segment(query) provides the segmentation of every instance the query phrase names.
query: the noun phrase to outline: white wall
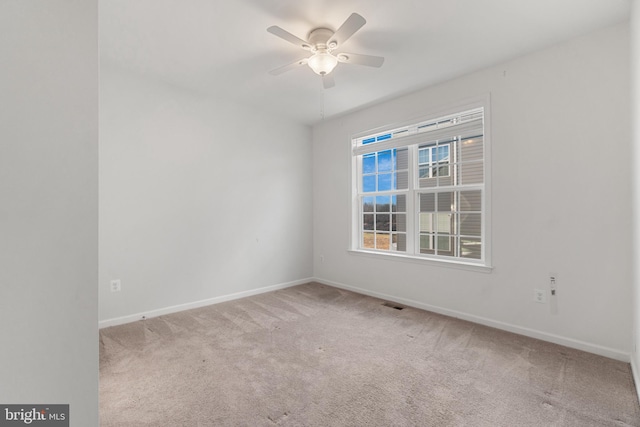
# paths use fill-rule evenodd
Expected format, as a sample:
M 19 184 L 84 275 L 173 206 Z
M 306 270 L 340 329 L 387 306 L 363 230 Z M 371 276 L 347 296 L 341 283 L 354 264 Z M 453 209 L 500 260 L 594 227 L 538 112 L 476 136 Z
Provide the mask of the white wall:
M 3 0 L 0 6 L 0 210 L 0 402 L 22 404 L 70 403 L 71 426 L 94 426 L 98 424 L 98 336 L 97 332 L 98 206 L 98 80 L 97 1 L 51 0 L 35 1 Z
M 191 93 L 157 82 L 103 67 L 101 71 L 100 139 L 100 320 L 110 320 L 308 278 L 312 276 L 311 132 L 309 127 L 282 120 L 273 115 Z M 121 279 L 122 292 L 109 292 L 111 279 Z
M 631 325 L 631 221 L 629 149 L 629 83 L 628 26 L 623 24 L 546 49 L 316 126 L 313 132 L 314 204 L 314 275 L 326 282 L 356 288 L 372 294 L 387 294 L 395 299 L 615 357 L 629 360 Z M 350 213 L 350 135 L 384 125 L 396 123 L 468 98 L 491 93 L 493 247 L 493 270 L 490 274 L 348 253 Z M 548 288 L 548 274 L 553 271 L 559 275 L 559 314 L 551 316 L 549 305 L 533 303 L 534 288 Z
M 632 151 L 631 161 L 632 165 L 632 180 L 634 200 L 633 207 L 633 250 L 633 325 L 632 348 L 632 365 L 634 370 L 636 385 L 640 384 L 638 368 L 640 368 L 640 355 L 637 350 L 637 346 L 640 341 L 640 4 L 639 0 L 633 0 L 631 4 L 630 26 L 631 44 L 630 54 L 631 60 L 631 125 L 632 137 L 631 141 Z

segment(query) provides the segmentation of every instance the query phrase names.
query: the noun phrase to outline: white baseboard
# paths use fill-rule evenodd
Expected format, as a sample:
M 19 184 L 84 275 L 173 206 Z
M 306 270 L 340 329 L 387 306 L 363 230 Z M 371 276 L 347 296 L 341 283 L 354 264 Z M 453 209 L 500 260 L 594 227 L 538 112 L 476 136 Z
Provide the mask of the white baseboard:
M 133 322 L 141 320 L 201 307 L 251 296 L 294 286 L 307 283 L 312 282 L 312 277 L 298 280 L 235 293 L 198 301 L 157 309 L 125 316 L 104 320 L 99 322 L 99 329 Z
M 636 388 L 636 392 L 638 395 L 639 403 L 640 401 L 640 377 L 638 376 L 639 372 L 638 373 L 638 368 L 635 361 L 635 356 L 634 358 L 632 354 L 630 363 L 635 387 Z
M 319 278 L 314 278 L 313 281 L 327 285 L 386 300 L 421 309 L 469 321 L 475 323 L 538 339 L 610 358 L 628 363 L 632 361 L 629 353 L 606 347 L 536 330 L 466 313 L 427 304 L 412 300 L 372 291 Z M 636 385 L 640 383 L 636 379 Z

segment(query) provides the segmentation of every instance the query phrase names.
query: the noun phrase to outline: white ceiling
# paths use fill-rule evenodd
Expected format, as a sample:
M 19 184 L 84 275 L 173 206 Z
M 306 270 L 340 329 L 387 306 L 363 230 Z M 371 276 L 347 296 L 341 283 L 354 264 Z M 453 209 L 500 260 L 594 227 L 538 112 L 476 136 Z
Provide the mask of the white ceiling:
M 100 57 L 103 65 L 122 68 L 190 90 L 202 92 L 227 101 L 237 102 L 284 115 L 306 124 L 314 124 L 321 120 L 323 111 L 327 118 L 452 78 L 559 42 L 628 19 L 630 0 L 201 0 L 100 0 Z M 277 25 L 305 40 L 311 28 L 322 27 L 336 30 L 353 11 L 361 14 L 368 22 L 345 44 L 344 51 L 382 56 L 387 59 L 381 69 L 341 64 L 333 71 L 336 87 L 324 91 L 320 78 L 307 67 L 300 67 L 279 76 L 271 76 L 268 71 L 306 56 L 307 52 L 267 32 L 266 27 Z

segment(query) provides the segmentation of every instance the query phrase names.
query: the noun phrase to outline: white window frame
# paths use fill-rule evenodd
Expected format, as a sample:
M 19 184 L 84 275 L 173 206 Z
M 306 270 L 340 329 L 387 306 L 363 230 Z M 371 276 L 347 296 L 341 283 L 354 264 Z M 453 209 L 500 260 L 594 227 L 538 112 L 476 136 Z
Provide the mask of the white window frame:
M 488 94 L 482 97 L 471 99 L 448 107 L 423 114 L 419 118 L 358 133 L 352 136 L 351 165 L 351 226 L 349 251 L 354 254 L 438 265 L 488 272 L 492 270 L 491 250 L 491 128 L 490 98 Z M 479 109 L 483 109 L 483 166 L 483 183 L 475 186 L 451 187 L 451 191 L 463 191 L 477 188 L 482 190 L 482 213 L 481 230 L 483 250 L 481 259 L 420 254 L 419 245 L 419 217 L 418 206 L 420 194 L 425 192 L 446 190 L 447 186 L 433 189 L 419 187 L 418 147 L 421 143 L 421 136 L 413 129 L 434 126 L 426 134 L 447 133 L 446 129 L 441 130 L 433 123 L 439 119 L 451 117 L 464 112 Z M 390 148 L 409 147 L 409 190 L 392 190 L 393 193 L 404 192 L 408 195 L 406 199 L 407 221 L 406 239 L 407 253 L 385 250 L 365 249 L 360 247 L 363 238 L 362 221 L 363 215 L 360 197 L 362 188 L 360 180 L 362 173 L 358 159 L 362 154 L 363 141 L 379 138 L 379 142 L 374 142 L 364 149 L 376 152 Z M 453 168 L 453 147 L 449 146 L 449 167 Z

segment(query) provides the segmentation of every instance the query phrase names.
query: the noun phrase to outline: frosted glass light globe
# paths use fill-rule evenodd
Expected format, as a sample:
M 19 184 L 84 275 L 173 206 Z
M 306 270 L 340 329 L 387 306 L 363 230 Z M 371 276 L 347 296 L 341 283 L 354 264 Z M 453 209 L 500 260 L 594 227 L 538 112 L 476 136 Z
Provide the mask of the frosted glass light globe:
M 325 75 L 329 73 L 334 69 L 338 62 L 338 61 L 334 56 L 327 52 L 319 52 L 310 57 L 307 64 L 311 67 L 314 72 L 320 75 Z

